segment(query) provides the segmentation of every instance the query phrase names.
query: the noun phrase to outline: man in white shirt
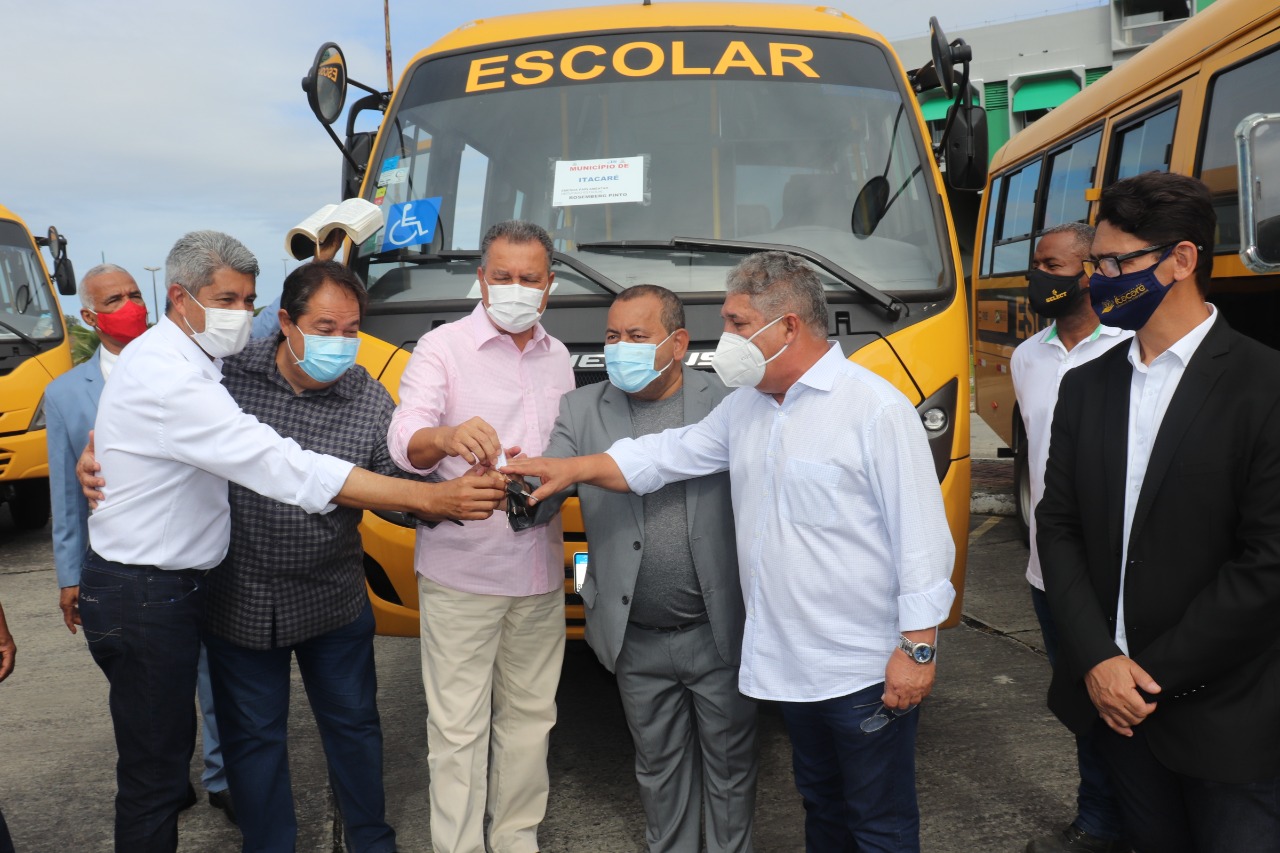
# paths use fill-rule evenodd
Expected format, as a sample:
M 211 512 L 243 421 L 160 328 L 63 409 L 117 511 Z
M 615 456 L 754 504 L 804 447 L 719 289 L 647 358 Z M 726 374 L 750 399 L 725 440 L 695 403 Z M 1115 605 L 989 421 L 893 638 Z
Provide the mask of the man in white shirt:
M 1034 544 L 1036 532 L 1034 509 L 1044 491 L 1044 470 L 1049 451 L 1050 428 L 1062 377 L 1072 368 L 1099 356 L 1118 343 L 1133 336 L 1131 332 L 1100 324 L 1088 297 L 1088 282 L 1083 263 L 1088 258 L 1095 230 L 1085 223 L 1071 222 L 1047 229 L 1037 243 L 1028 277 L 1028 299 L 1035 312 L 1053 323 L 1018 346 L 1011 360 L 1014 389 L 1025 430 L 1031 495 L 1030 542 Z M 1027 853 L 1111 853 L 1122 849 L 1123 821 L 1111 791 L 1105 764 L 1088 736 L 1076 738 L 1079 779 L 1076 818 L 1058 834 L 1033 840 L 1027 845 Z M 1056 657 L 1057 641 L 1044 590 L 1037 550 L 1031 547 L 1026 575 L 1051 666 Z
M 1101 193 L 1091 259 L 1090 300 L 1103 323 L 1137 331 L 1133 340 L 1066 374 L 1055 410 L 1043 496 L 1037 508 L 1037 545 L 1059 646 L 1049 693 L 1049 708 L 1078 735 L 1091 733 L 1110 770 L 1130 844 L 1141 853 L 1278 853 L 1280 847 L 1280 553 L 1280 353 L 1231 329 L 1205 297 L 1211 282 L 1216 224 L 1215 199 L 1202 182 L 1184 175 L 1151 172 L 1113 183 Z
M 306 451 L 241 411 L 221 384 L 220 359 L 240 351 L 248 339 L 258 266 L 252 254 L 233 237 L 202 230 L 180 238 L 166 259 L 168 314 L 122 353 L 101 396 L 95 431 L 103 495 L 89 521 L 90 547 L 80 579 L 79 610 L 91 653 L 110 681 L 110 705 L 118 750 L 115 840 L 117 853 L 146 853 L 177 850 L 177 815 L 187 797 L 187 770 L 194 747 L 194 695 L 205 572 L 222 562 L 229 545 L 228 480 L 311 512 L 327 512 L 337 505 L 411 512 L 430 518 L 486 519 L 502 498 L 501 477 L 492 473 L 444 483 L 425 483 L 379 476 L 336 458 Z
M 918 817 L 914 774 L 915 708 L 933 688 L 936 628 L 946 617 L 955 595 L 949 579 L 955 556 L 936 473 L 919 416 L 903 395 L 882 378 L 848 361 L 827 335 L 828 311 L 821 282 L 805 261 L 782 252 L 765 252 L 746 258 L 728 275 L 724 330 L 713 366 L 726 385 L 739 387 L 698 424 L 617 442 L 607 453 L 561 460 L 516 460 L 503 471 L 540 477 L 539 500 L 578 482 L 646 495 L 671 482 L 729 470 L 742 589 L 747 611 L 738 688 L 749 697 L 778 702 L 792 739 L 795 779 L 805 801 L 808 850 L 918 851 Z

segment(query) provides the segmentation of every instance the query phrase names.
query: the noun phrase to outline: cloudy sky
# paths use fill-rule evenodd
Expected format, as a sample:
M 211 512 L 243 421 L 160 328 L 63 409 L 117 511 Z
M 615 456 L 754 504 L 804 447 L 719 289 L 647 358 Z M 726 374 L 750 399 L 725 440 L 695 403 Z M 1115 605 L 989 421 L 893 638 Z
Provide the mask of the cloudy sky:
M 220 0 L 216 3 L 148 0 L 11 0 L 5 3 L 5 83 L 0 89 L 0 202 L 22 217 L 36 234 L 55 224 L 68 238 L 70 256 L 79 274 L 105 259 L 131 270 L 151 302 L 149 266 L 162 266 L 169 247 L 183 232 L 203 228 L 221 229 L 240 238 L 258 256 L 260 302 L 277 295 L 284 272 L 296 264 L 283 251 L 283 233 L 319 206 L 339 199 L 340 154 L 311 114 L 299 84 L 321 42 L 336 41 L 344 48 L 351 77 L 379 88 L 386 86 L 382 0 Z M 931 0 L 837 0 L 833 4 L 895 40 L 925 34 L 929 15 L 937 14 L 947 32 L 991 22 L 1098 4 L 1099 0 L 983 0 L 949 4 Z M 600 5 L 600 0 L 391 0 L 393 65 L 397 77 L 416 52 L 473 18 L 570 6 Z M 74 314 L 74 298 L 63 303 Z

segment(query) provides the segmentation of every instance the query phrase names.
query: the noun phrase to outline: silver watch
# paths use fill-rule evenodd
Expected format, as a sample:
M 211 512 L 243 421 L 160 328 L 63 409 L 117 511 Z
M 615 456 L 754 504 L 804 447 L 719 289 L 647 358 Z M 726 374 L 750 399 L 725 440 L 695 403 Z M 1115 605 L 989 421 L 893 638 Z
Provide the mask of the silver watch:
M 925 665 L 932 663 L 936 653 L 936 646 L 926 643 L 915 643 L 904 636 L 900 636 L 898 648 L 905 652 L 916 664 Z

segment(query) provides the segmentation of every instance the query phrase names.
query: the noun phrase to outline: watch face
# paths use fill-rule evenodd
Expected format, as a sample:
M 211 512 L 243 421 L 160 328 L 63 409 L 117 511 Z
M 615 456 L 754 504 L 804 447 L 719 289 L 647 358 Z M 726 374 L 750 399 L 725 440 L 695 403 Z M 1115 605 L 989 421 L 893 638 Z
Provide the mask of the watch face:
M 934 651 L 931 647 L 926 644 L 918 644 L 915 648 L 912 654 L 914 659 L 917 663 L 924 664 L 928 663 L 932 660 Z

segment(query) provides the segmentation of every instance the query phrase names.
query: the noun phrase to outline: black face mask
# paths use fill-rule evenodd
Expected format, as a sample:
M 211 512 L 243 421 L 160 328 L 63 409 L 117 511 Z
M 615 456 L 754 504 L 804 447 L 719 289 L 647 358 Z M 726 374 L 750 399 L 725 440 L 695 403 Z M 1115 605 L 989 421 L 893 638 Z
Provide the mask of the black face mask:
M 1066 275 L 1056 275 L 1040 270 L 1034 269 L 1027 272 L 1028 296 L 1032 309 L 1042 317 L 1054 319 L 1067 315 L 1080 305 L 1088 289 L 1080 289 L 1080 274 Z

